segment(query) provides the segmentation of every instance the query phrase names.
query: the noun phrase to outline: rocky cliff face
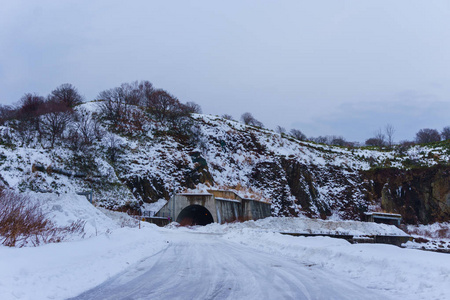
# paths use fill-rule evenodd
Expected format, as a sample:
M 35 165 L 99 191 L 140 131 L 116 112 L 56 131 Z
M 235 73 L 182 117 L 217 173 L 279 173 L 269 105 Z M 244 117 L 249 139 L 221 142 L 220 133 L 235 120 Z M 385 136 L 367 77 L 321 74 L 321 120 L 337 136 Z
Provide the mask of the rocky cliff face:
M 368 186 L 367 195 L 368 201 L 374 201 L 380 203 L 382 210 L 400 213 L 406 222 L 411 224 L 420 223 L 428 224 L 434 222 L 441 222 L 450 220 L 450 167 L 443 165 L 436 165 L 436 166 L 416 168 L 406 170 L 397 168 L 376 169 L 364 172 L 364 176 L 372 183 Z

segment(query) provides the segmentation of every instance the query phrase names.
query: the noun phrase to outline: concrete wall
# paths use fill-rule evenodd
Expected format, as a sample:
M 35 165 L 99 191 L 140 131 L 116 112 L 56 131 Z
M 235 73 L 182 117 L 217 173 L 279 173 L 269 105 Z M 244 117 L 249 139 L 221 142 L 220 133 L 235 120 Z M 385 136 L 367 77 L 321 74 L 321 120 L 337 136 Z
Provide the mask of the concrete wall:
M 235 192 L 231 191 L 221 190 L 208 190 L 209 193 L 212 194 L 217 198 L 221 198 L 235 200 L 241 201 L 242 199 L 242 198 L 238 196 Z
M 247 219 L 256 220 L 264 218 L 271 216 L 271 204 L 269 203 L 257 201 L 250 199 L 244 199 L 242 200 L 243 210 L 243 217 Z
M 218 218 L 217 222 L 221 224 L 238 220 L 242 215 L 242 206 L 240 202 L 234 201 L 228 201 L 224 199 L 220 199 L 216 198 L 216 202 L 217 214 Z

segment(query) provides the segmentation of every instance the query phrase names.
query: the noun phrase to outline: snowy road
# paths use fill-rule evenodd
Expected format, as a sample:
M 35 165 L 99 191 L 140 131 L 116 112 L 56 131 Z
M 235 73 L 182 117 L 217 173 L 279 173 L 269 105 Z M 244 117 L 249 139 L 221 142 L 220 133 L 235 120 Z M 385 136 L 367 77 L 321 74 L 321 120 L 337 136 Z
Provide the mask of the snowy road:
M 379 299 L 387 297 L 377 296 L 376 292 L 366 289 L 316 267 L 286 257 L 276 257 L 224 239 L 220 235 L 183 232 L 179 233 L 167 234 L 168 247 L 164 250 L 143 260 L 91 290 L 84 293 L 72 299 Z

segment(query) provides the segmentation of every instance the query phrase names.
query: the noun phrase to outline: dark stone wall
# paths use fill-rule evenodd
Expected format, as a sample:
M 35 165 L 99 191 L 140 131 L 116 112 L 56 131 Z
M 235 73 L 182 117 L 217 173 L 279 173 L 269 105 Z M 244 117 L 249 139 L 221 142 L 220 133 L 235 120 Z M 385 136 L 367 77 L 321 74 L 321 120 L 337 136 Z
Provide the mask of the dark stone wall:
M 369 187 L 367 191 L 367 197 L 368 201 L 376 201 L 381 202 L 381 206 L 384 210 L 401 214 L 405 222 L 411 224 L 420 223 L 427 224 L 435 222 L 441 222 L 450 221 L 450 166 L 438 165 L 431 167 L 415 168 L 408 170 L 393 168 L 385 168 L 372 170 L 363 172 L 364 177 L 370 181 Z

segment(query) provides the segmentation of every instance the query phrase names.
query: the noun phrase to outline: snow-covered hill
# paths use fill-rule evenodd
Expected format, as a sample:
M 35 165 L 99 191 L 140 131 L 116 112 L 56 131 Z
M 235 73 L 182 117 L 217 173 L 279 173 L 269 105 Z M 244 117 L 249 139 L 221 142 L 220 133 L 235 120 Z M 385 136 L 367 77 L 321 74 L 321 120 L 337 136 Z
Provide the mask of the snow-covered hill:
M 390 151 L 356 148 L 346 148 L 299 141 L 290 136 L 210 115 L 192 114 L 189 120 L 181 124 L 183 130 L 176 130 L 152 119 L 145 111 L 138 107 L 132 107 L 131 114 L 140 118 L 114 125 L 98 116 L 100 102 L 89 102 L 76 107 L 77 121 L 67 128 L 72 134 L 52 147 L 36 137 L 26 144 L 11 122 L 0 127 L 0 183 L 16 190 L 60 194 L 93 191 L 95 203 L 103 207 L 117 209 L 138 209 L 144 204 L 168 199 L 173 193 L 185 191 L 203 191 L 211 187 L 234 190 L 247 197 L 263 198 L 271 201 L 273 216 L 294 216 L 331 217 L 357 220 L 363 218 L 363 212 L 382 209 L 402 214 L 408 223 L 446 221 L 450 216 L 450 205 L 446 203 L 450 190 L 449 145 L 418 146 Z M 91 142 L 86 146 L 80 147 L 72 132 L 84 133 L 87 129 L 95 131 Z

